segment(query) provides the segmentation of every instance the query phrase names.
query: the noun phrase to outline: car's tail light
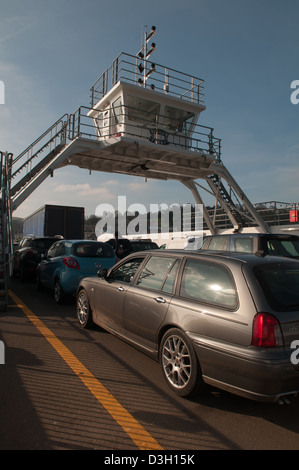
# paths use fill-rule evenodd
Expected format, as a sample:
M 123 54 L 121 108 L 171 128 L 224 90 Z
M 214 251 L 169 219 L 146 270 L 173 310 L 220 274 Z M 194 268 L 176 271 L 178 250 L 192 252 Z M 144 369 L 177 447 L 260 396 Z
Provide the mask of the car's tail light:
M 283 338 L 281 329 L 280 324 L 276 317 L 270 314 L 266 313 L 259 313 L 254 317 L 253 324 L 252 345 L 260 347 L 270 347 L 283 346 Z
M 64 257 L 63 259 L 63 263 L 68 267 L 74 269 L 80 269 L 80 268 L 79 264 L 75 258 L 71 257 Z
M 37 255 L 39 253 L 38 250 L 37 250 L 30 248 L 27 250 L 27 254 L 32 255 Z

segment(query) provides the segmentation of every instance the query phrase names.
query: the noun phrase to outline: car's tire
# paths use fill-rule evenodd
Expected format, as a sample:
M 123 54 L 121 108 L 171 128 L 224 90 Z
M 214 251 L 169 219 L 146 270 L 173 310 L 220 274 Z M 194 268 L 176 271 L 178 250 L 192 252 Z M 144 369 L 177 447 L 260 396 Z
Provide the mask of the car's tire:
M 19 278 L 22 283 L 26 282 L 28 278 L 28 273 L 27 273 L 25 268 L 24 268 L 23 264 L 20 264 L 19 273 Z
M 85 328 L 89 328 L 93 326 L 94 325 L 92 317 L 92 314 L 89 301 L 88 296 L 85 290 L 81 289 L 78 293 L 77 295 L 76 304 L 76 310 L 77 320 L 79 324 L 80 327 Z
M 202 377 L 200 366 L 193 347 L 187 336 L 179 329 L 175 328 L 170 328 L 164 335 L 161 341 L 159 351 L 159 360 L 164 378 L 169 387 L 179 396 L 186 397 L 199 393 L 204 389 L 204 383 Z
M 39 291 L 43 290 L 43 286 L 40 280 L 39 274 L 37 272 L 36 274 L 36 289 Z
M 62 304 L 65 302 L 65 298 L 66 298 L 60 283 L 58 279 L 56 279 L 54 285 L 54 298 L 57 304 Z

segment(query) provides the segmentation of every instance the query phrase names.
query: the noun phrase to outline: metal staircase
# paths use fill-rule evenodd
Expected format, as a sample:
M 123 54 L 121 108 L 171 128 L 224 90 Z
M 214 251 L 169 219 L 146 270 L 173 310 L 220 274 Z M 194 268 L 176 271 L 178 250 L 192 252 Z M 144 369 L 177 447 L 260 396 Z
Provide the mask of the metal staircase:
M 12 185 L 10 191 L 12 210 L 15 210 L 41 182 L 49 176 L 52 172 L 51 168 L 46 172 L 47 167 L 66 146 L 69 115 L 65 114 L 19 155 L 13 160 L 11 175 Z M 39 175 L 40 177 L 38 184 L 30 190 L 28 188 Z M 27 193 L 23 193 L 27 187 Z
M 0 306 L 1 310 L 6 310 L 8 303 L 8 291 L 10 283 L 11 267 L 13 251 L 12 228 L 10 197 L 10 188 L 12 159 L 12 153 L 0 152 L 0 229 Z
M 269 227 L 256 210 L 222 162 L 220 158 L 213 167 L 214 173 L 205 178 L 216 199 L 214 211 L 216 217 L 217 206 L 219 206 L 227 215 L 235 231 L 240 231 L 242 228 L 250 226 L 255 226 L 259 227 L 261 231 L 266 232 L 270 231 Z M 216 225 L 214 220 L 213 225 L 215 229 Z
M 207 182 L 219 201 L 220 205 L 231 218 L 233 225 L 240 226 L 246 226 L 246 218 L 240 202 L 231 185 L 227 181 L 227 188 L 220 177 L 217 173 L 207 177 Z

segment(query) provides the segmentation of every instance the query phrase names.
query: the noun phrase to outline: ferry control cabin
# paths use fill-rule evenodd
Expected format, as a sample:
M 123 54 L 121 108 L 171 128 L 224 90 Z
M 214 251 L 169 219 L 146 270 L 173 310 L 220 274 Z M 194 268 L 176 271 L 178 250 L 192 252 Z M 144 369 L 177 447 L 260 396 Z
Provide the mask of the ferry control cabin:
M 177 147 L 182 149 L 202 151 L 207 154 L 218 154 L 211 128 L 196 125 L 201 112 L 206 109 L 203 103 L 203 80 L 185 74 L 139 58 L 123 53 L 114 61 L 111 69 L 107 69 L 104 73 L 91 88 L 91 108 L 87 115 L 93 119 L 98 141 L 106 141 L 109 146 L 118 137 L 141 139 L 150 143 Z M 108 91 L 109 79 L 111 78 L 111 87 Z

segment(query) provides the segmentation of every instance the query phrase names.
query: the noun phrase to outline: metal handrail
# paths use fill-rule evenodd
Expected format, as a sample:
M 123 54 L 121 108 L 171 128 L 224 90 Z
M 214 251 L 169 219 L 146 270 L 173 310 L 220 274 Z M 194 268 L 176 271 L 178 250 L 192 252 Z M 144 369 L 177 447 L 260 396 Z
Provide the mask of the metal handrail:
M 121 80 L 145 87 L 150 87 L 154 86 L 156 90 L 176 97 L 182 99 L 197 103 L 203 103 L 203 86 L 204 80 L 200 78 L 196 77 L 145 59 L 139 59 L 138 57 L 122 52 L 113 62 L 111 67 L 105 70 L 101 76 L 97 79 L 91 87 L 91 108 L 95 105 L 98 100 L 105 96 L 109 89 Z M 150 76 L 150 83 L 147 81 Z
M 23 170 L 28 169 L 31 164 L 33 159 L 34 159 L 46 149 L 50 145 L 54 142 L 55 145 L 56 139 L 60 138 L 60 143 L 66 143 L 66 128 L 68 124 L 68 114 L 65 114 L 58 120 L 19 155 L 12 162 L 14 170 L 11 175 L 12 180 L 19 173 Z M 18 168 L 15 169 L 16 163 L 20 161 L 27 154 L 27 160 L 21 164 Z M 38 144 L 42 144 L 37 149 Z M 56 144 L 54 148 L 58 147 Z
M 68 119 L 68 114 L 65 114 L 59 119 L 48 129 L 39 137 L 29 146 L 20 154 L 13 160 L 13 164 L 14 164 L 19 160 L 30 150 L 39 142 L 50 132 L 60 123 L 64 123 L 63 119 L 65 118 Z
M 192 124 L 192 135 L 182 132 L 167 130 L 163 127 L 163 132 L 167 133 L 167 144 L 171 144 L 186 149 L 193 151 L 200 151 L 209 154 L 214 155 L 219 162 L 221 158 L 221 139 L 215 137 L 213 133 L 214 129 L 207 126 L 196 124 Z M 104 118 L 91 118 L 86 114 L 91 111 L 88 107 L 80 106 L 70 118 L 69 137 L 72 140 L 78 137 L 82 137 L 94 140 L 100 139 L 96 134 L 95 123 L 97 123 L 104 133 L 106 138 L 115 137 L 115 131 L 111 122 L 108 126 L 103 126 Z M 120 124 L 126 121 L 126 129 L 120 132 L 121 136 L 147 139 L 144 135 L 144 131 L 148 129 L 148 139 L 154 142 L 154 138 L 150 139 L 150 130 L 158 132 L 161 131 L 161 124 L 157 123 L 155 113 L 147 112 L 143 112 L 143 116 L 137 124 L 133 121 L 129 121 L 127 118 L 129 112 L 136 111 L 136 108 L 122 105 L 118 107 L 113 108 L 114 111 L 119 110 L 117 114 L 119 119 Z M 170 117 L 159 115 L 159 121 Z

